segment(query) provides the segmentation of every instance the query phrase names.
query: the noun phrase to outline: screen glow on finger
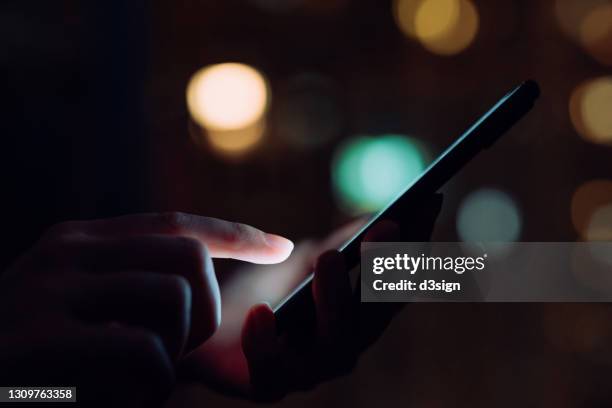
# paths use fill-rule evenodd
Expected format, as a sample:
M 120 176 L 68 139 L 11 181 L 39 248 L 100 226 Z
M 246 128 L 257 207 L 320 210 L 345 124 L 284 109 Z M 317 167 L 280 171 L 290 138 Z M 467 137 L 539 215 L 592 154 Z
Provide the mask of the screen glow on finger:
M 368 136 L 362 136 L 351 139 L 342 145 L 338 149 L 332 162 L 332 182 L 335 194 L 342 208 L 349 212 L 354 213 L 377 211 L 386 205 L 421 174 L 426 164 L 425 154 L 423 148 L 415 139 L 403 135 L 389 134 L 376 137 Z
M 506 193 L 495 189 L 482 189 L 469 194 L 463 201 L 460 206 L 457 218 L 457 231 L 461 240 L 467 242 L 513 242 L 519 238 L 522 227 L 521 214 L 513 199 Z

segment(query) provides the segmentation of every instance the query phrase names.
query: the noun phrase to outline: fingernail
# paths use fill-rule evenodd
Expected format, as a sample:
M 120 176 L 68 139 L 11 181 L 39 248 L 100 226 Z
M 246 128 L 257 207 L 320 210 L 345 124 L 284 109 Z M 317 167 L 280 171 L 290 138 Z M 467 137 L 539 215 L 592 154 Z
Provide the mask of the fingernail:
M 272 248 L 283 251 L 290 252 L 293 250 L 294 246 L 293 242 L 281 236 L 273 234 L 266 233 L 264 237 L 267 245 Z

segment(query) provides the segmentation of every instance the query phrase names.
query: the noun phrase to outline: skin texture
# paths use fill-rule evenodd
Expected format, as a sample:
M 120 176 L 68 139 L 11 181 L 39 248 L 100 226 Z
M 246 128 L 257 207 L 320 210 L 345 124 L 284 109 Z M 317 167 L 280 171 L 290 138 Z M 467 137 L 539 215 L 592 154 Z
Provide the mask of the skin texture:
M 382 333 L 398 309 L 398 305 L 364 306 L 353 295 L 342 255 L 328 248 L 336 246 L 353 231 L 340 231 L 322 244 L 311 244 L 282 265 L 286 291 L 314 268 L 313 292 L 316 323 L 310 343 L 296 347 L 277 334 L 275 318 L 268 304 L 260 302 L 258 289 L 272 286 L 264 281 L 265 274 L 247 272 L 248 285 L 227 290 L 220 288 L 213 266 L 212 258 L 231 258 L 252 263 L 269 264 L 283 262 L 293 250 L 293 243 L 280 236 L 263 232 L 247 225 L 181 213 L 140 214 L 102 220 L 66 222 L 50 228 L 32 249 L 19 258 L 0 280 L 0 383 L 7 385 L 77 385 L 79 402 L 94 406 L 154 406 L 162 403 L 179 380 L 200 382 L 223 392 L 258 401 L 276 401 L 290 392 L 309 389 L 324 381 L 351 372 L 360 353 Z M 371 228 L 366 240 L 391 241 L 405 238 L 404 229 L 389 221 L 384 221 Z M 424 214 L 411 229 L 430 232 L 441 205 L 439 197 L 426 206 Z

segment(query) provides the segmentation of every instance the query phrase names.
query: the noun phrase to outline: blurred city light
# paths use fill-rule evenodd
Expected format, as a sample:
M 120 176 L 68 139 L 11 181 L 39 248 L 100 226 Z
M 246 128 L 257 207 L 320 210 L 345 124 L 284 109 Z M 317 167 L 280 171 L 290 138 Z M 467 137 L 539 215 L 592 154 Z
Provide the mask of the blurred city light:
M 338 136 L 344 121 L 344 115 L 340 106 L 339 93 L 334 82 L 330 79 L 316 74 L 302 74 L 291 79 L 283 92 L 277 96 L 278 106 L 274 114 L 274 125 L 278 134 L 295 146 L 302 148 L 313 148 L 328 142 Z
M 584 48 L 591 56 L 604 65 L 612 65 L 612 4 L 608 3 L 599 6 L 593 9 L 583 20 L 580 26 L 580 39 Z
M 573 225 L 581 238 L 586 239 L 590 236 L 594 238 L 600 233 L 602 225 L 609 213 L 604 210 L 596 219 L 594 216 L 599 209 L 612 205 L 612 181 L 601 179 L 596 180 L 592 180 L 583 184 L 574 192 L 571 203 L 571 216 Z
M 194 74 L 187 87 L 187 102 L 188 108 L 195 122 L 208 129 L 222 131 L 235 130 L 247 127 L 258 121 L 264 114 L 269 101 L 268 89 L 265 79 L 258 71 L 247 65 L 235 63 L 224 63 L 203 68 Z
M 342 207 L 352 213 L 377 211 L 386 205 L 414 180 L 425 168 L 425 154 L 420 144 L 415 140 L 406 136 L 390 134 L 376 137 L 363 136 L 354 138 L 345 143 L 338 149 L 332 162 L 332 181 L 335 192 Z
M 612 203 L 597 208 L 591 216 L 588 225 L 586 232 L 586 238 L 590 241 L 612 241 Z
M 612 288 L 612 254 L 610 242 L 593 242 L 587 245 L 575 245 L 571 255 L 571 266 L 572 272 L 577 281 L 586 287 L 591 288 L 598 292 L 609 292 Z
M 459 17 L 460 1 L 456 0 L 426 0 L 421 3 L 416 12 L 414 19 L 414 23 L 416 35 L 424 42 L 441 36 L 454 27 L 459 21 Z
M 599 143 L 612 143 L 612 76 L 609 76 L 587 81 L 576 88 L 572 94 L 569 105 L 570 117 L 573 124 L 577 132 L 586 139 L 592 142 Z
M 554 8 L 557 20 L 562 31 L 572 40 L 579 41 L 581 23 L 594 8 L 607 4 L 610 0 L 555 0 Z
M 420 5 L 425 0 L 393 0 L 393 15 L 398 28 L 408 37 L 416 39 L 415 18 Z
M 572 40 L 579 45 L 591 56 L 603 64 L 608 65 L 612 65 L 612 2 L 608 0 L 555 0 L 555 13 L 561 30 Z
M 430 52 L 440 55 L 455 55 L 466 49 L 473 41 L 478 31 L 479 19 L 476 7 L 470 0 L 395 0 L 393 9 L 395 21 L 402 32 L 409 37 L 416 39 Z
M 457 22 L 445 30 L 440 32 L 440 34 L 430 37 L 419 36 L 424 47 L 434 53 L 441 55 L 454 55 L 466 49 L 473 41 L 478 31 L 479 19 L 477 11 L 473 3 L 467 0 L 461 0 L 459 3 L 459 12 Z M 419 33 L 417 25 L 417 35 Z
M 231 130 L 215 130 L 211 129 L 206 132 L 210 145 L 221 153 L 228 155 L 239 155 L 253 148 L 263 137 L 265 130 L 265 122 L 263 119 L 243 128 Z
M 519 238 L 522 227 L 522 221 L 520 212 L 512 198 L 507 194 L 501 191 L 493 189 L 481 189 L 470 194 L 464 199 L 458 211 L 457 224 L 458 235 L 463 242 L 510 242 L 515 241 Z

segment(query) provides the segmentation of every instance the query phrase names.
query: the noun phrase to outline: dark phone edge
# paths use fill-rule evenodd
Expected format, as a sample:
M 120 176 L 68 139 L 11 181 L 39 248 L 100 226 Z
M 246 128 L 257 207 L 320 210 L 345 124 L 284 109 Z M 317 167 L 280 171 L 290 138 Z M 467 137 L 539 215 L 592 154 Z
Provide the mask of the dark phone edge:
M 373 216 L 362 229 L 338 249 L 344 254 L 347 267 L 352 268 L 359 260 L 360 242 L 369 229 L 382 215 L 397 212 L 411 197 L 413 202 L 419 198 L 436 192 L 482 150 L 489 147 L 504 134 L 529 111 L 540 94 L 539 86 L 534 80 L 527 80 L 513 89 L 505 95 L 435 159 L 420 175 L 383 209 Z M 312 281 L 314 274 L 310 274 L 282 300 L 273 309 L 277 319 L 279 333 L 283 331 L 293 310 L 299 310 L 303 313 L 312 301 L 310 291 L 304 290 Z M 302 316 L 304 324 L 310 320 L 314 320 L 314 316 Z M 445 166 L 438 165 L 442 160 L 446 162 Z

